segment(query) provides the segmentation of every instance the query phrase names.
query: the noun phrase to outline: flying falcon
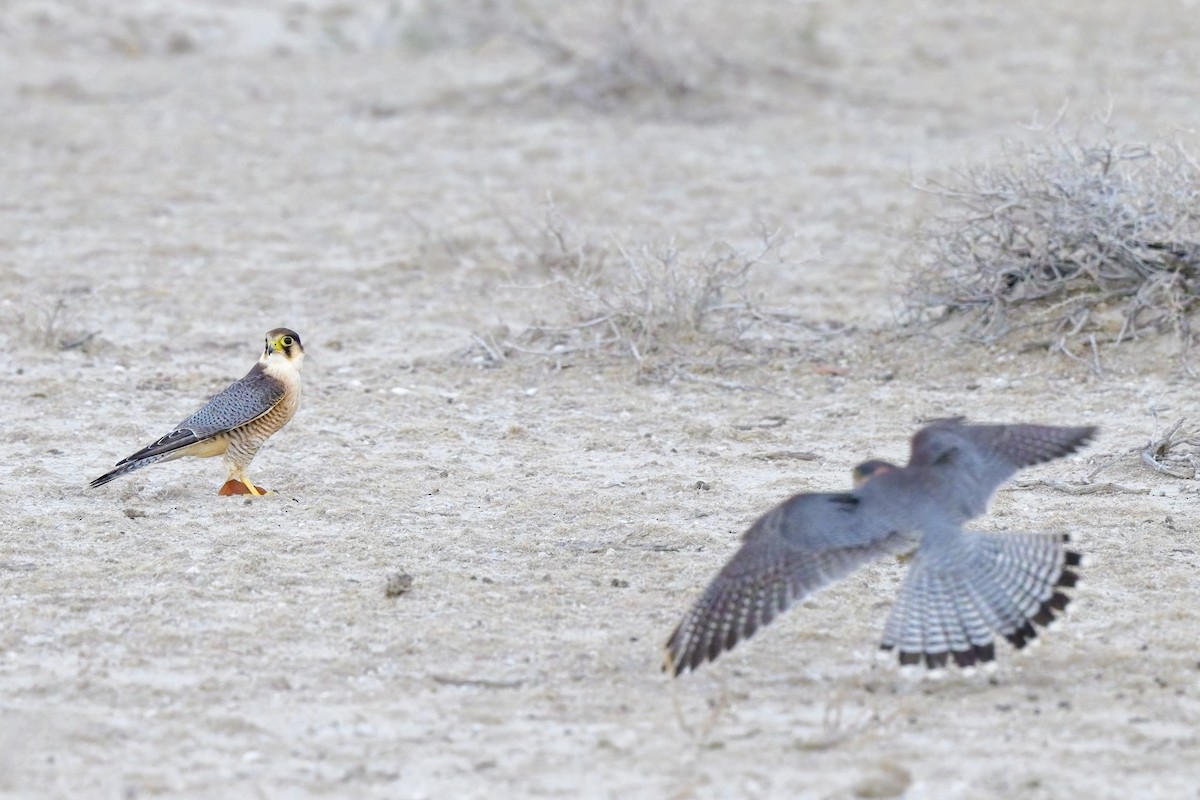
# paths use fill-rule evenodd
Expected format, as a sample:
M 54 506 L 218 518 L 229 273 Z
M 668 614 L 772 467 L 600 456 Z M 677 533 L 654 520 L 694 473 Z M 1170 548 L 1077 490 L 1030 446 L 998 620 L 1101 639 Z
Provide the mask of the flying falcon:
M 668 639 L 665 668 L 679 674 L 727 651 L 802 598 L 882 556 L 914 554 L 883 634 L 882 649 L 898 651 L 900 663 L 942 667 L 952 660 L 961 667 L 994 660 L 993 634 L 999 634 L 1019 649 L 1037 635 L 1034 625 L 1047 625 L 1070 601 L 1062 589 L 1076 584 L 1080 555 L 1066 548 L 1068 535 L 1053 533 L 988 533 L 963 530 L 963 524 L 984 512 L 995 490 L 1020 469 L 1071 454 L 1095 436 L 1096 428 L 1031 425 L 976 425 L 956 418 L 935 421 L 913 436 L 909 463 L 903 467 L 874 459 L 855 467 L 856 488 L 846 493 L 800 493 L 770 510 L 746 531 L 741 545 Z
M 118 463 L 116 468 L 91 482 L 92 488 L 103 485 L 125 474 L 157 462 L 173 460 L 185 456 L 208 457 L 222 455 L 228 470 L 227 481 L 219 491 L 220 495 L 250 494 L 258 496 L 267 492 L 247 479 L 245 472 L 261 445 L 292 418 L 299 406 L 301 391 L 300 367 L 305 356 L 300 337 L 291 329 L 277 328 L 267 333 L 265 350 L 248 374 L 213 397 L 198 411 L 183 421 L 170 433 Z

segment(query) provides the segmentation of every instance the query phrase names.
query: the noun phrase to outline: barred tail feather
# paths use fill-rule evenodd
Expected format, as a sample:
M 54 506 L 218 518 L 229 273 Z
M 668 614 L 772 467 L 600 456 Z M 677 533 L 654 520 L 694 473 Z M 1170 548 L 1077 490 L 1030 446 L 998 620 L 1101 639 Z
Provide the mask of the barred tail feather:
M 1026 533 L 967 533 L 963 537 L 951 558 L 915 558 L 884 630 L 883 649 L 898 649 L 900 664 L 924 663 L 931 668 L 944 666 L 951 658 L 961 667 L 994 659 L 994 634 L 1004 637 L 1019 649 L 1037 636 L 1037 627 L 1049 624 L 1071 599 L 1062 589 L 1076 585 L 1080 554 L 1066 549 L 1067 535 Z
M 131 461 L 127 460 L 122 462 L 116 468 L 94 480 L 89 483 L 90 488 L 96 488 L 112 481 L 130 472 L 163 460 L 172 454 L 160 454 Z

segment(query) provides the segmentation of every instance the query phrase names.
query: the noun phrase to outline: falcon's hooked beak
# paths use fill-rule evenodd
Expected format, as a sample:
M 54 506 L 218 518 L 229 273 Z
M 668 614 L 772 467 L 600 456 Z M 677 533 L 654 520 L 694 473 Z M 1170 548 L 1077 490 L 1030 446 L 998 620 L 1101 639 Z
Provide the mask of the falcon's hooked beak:
M 896 465 L 880 460 L 870 460 L 860 464 L 853 468 L 852 472 L 853 482 L 856 488 L 862 485 L 872 478 L 878 475 L 891 470 L 896 469 Z

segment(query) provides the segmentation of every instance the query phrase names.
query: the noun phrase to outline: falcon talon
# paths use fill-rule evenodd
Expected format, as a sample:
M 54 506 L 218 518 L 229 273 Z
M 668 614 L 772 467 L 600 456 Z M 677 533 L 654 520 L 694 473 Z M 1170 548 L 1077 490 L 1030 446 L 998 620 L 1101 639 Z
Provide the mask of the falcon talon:
M 299 406 L 301 391 L 300 368 L 305 354 L 299 335 L 287 328 L 277 328 L 267 333 L 265 349 L 258 361 L 244 377 L 213 397 L 198 411 L 183 421 L 170 433 L 118 463 L 115 469 L 90 482 L 90 488 L 99 487 L 123 475 L 154 463 L 190 456 L 202 457 L 223 456 L 228 471 L 227 480 L 217 493 L 223 496 L 240 495 L 255 496 L 269 493 L 246 478 L 245 472 L 261 445 L 292 418 Z
M 865 461 L 853 470 L 855 488 L 848 492 L 795 494 L 750 525 L 741 545 L 669 637 L 664 669 L 677 674 L 717 658 L 802 599 L 870 562 L 886 556 L 911 555 L 906 576 L 883 632 L 882 650 L 893 652 L 902 666 L 944 671 L 953 663 L 958 669 L 994 669 L 995 638 L 1006 638 L 1017 650 L 1039 640 L 1038 630 L 1066 613 L 1071 599 L 1065 590 L 1076 588 L 1082 557 L 1069 547 L 1070 536 L 1053 533 L 989 533 L 963 530 L 965 522 L 984 513 L 994 492 L 1020 469 L 1073 454 L 1096 435 L 1096 427 L 970 424 L 958 417 L 933 421 L 913 436 L 909 463 L 903 467 L 880 460 Z

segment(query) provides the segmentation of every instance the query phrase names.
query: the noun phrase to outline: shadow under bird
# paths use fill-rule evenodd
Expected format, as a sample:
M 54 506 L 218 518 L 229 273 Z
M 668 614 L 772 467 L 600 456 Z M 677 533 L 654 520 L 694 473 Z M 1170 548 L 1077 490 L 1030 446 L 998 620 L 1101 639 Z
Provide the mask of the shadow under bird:
M 290 421 L 298 408 L 301 394 L 300 368 L 305 354 L 299 335 L 287 328 L 277 328 L 267 333 L 264 352 L 246 375 L 210 399 L 202 408 L 179 424 L 173 431 L 118 463 L 116 468 L 91 482 L 94 489 L 128 473 L 154 463 L 190 456 L 203 457 L 222 455 L 228 471 L 226 482 L 218 492 L 222 495 L 250 494 L 259 496 L 267 491 L 253 484 L 246 476 L 246 470 L 264 441 Z
M 995 633 L 1021 649 L 1070 602 L 1063 590 L 1076 584 L 1080 554 L 1067 549 L 1068 535 L 1056 533 L 992 533 L 963 530 L 964 523 L 984 513 L 995 490 L 1020 469 L 1071 454 L 1095 437 L 1096 427 L 966 424 L 961 417 L 932 422 L 913 436 L 909 463 L 902 467 L 884 461 L 868 460 L 854 469 L 857 486 L 850 492 L 797 494 L 758 519 L 743 536 L 743 544 L 715 578 L 668 639 L 665 668 L 676 674 L 718 657 L 809 594 L 884 556 L 913 554 L 901 590 L 884 629 L 882 649 L 898 651 L 900 663 L 942 667 L 950 661 L 961 667 L 994 660 Z

